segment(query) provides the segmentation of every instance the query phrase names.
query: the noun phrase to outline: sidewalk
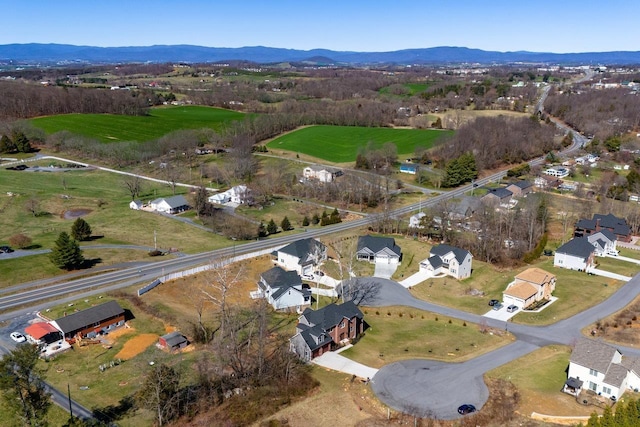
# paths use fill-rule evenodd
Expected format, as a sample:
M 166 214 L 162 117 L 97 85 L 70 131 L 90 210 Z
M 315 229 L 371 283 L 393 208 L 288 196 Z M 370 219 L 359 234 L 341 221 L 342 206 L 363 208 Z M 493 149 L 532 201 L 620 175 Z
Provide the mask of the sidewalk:
M 611 278 L 622 281 L 627 282 L 632 279 L 631 278 L 631 277 L 603 270 L 602 270 L 595 268 L 590 268 L 585 272 L 600 276 L 605 277 Z
M 312 360 L 312 363 L 330 369 L 359 377 L 363 379 L 372 379 L 379 369 L 372 368 L 351 360 L 339 354 L 339 352 L 344 351 L 352 346 L 350 345 L 344 347 L 336 352 L 328 352 Z

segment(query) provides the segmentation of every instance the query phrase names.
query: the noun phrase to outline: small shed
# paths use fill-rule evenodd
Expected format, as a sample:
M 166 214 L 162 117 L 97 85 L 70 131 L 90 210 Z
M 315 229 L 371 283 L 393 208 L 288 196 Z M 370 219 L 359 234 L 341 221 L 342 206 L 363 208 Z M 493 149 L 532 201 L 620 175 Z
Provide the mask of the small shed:
M 159 344 L 161 348 L 171 351 L 175 351 L 184 348 L 188 345 L 188 341 L 186 337 L 179 331 L 175 331 L 168 334 L 164 335 L 159 338 Z
M 143 202 L 139 200 L 132 200 L 129 205 L 130 209 L 135 210 L 141 210 L 143 206 Z

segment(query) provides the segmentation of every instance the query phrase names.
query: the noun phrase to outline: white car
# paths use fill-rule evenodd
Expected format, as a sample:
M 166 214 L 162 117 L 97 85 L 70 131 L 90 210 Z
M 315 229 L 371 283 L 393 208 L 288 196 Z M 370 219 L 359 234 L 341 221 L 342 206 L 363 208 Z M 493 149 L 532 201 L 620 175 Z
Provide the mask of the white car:
M 18 343 L 21 343 L 26 341 L 26 337 L 20 333 L 18 332 L 12 332 L 10 335 L 11 339 Z

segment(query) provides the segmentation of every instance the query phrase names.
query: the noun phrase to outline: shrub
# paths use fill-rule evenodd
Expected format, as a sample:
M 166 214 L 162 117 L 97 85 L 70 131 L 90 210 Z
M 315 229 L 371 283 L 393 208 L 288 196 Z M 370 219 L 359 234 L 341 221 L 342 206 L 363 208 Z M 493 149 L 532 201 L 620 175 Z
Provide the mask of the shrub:
M 15 235 L 14 235 L 9 238 L 9 244 L 20 249 L 23 249 L 32 245 L 32 239 L 24 234 L 20 233 Z
M 163 255 L 162 251 L 155 249 L 148 252 L 149 256 L 154 257 Z
M 452 320 L 450 318 L 448 321 L 449 324 L 452 324 Z

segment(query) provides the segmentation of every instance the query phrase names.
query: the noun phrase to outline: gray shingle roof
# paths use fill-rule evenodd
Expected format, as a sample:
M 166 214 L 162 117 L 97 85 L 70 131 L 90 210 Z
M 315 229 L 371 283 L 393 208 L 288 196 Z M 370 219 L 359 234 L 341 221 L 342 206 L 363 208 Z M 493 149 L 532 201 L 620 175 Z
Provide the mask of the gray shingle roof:
M 265 282 L 273 288 L 274 287 L 290 286 L 299 285 L 302 283 L 301 279 L 297 272 L 293 271 L 286 271 L 280 267 L 276 266 L 262 273 L 261 276 Z
M 603 380 L 604 383 L 614 386 L 619 388 L 627 377 L 628 371 L 625 367 L 619 364 L 611 364 L 606 372 L 606 374 Z
M 395 244 L 395 240 L 392 238 L 366 235 L 358 237 L 357 250 L 359 252 L 364 249 L 368 249 L 375 254 L 386 248 L 390 249 L 392 251 L 399 256 L 401 256 L 401 251 L 400 247 Z
M 459 264 L 461 264 L 470 252 L 466 250 L 448 245 L 442 244 L 433 247 L 430 252 L 432 255 L 436 255 L 440 257 L 445 257 L 448 253 L 453 252 L 455 257 Z
M 594 246 L 588 241 L 587 237 L 576 237 L 559 247 L 556 251 L 558 253 L 562 253 L 586 259 L 592 254 L 595 250 Z
M 603 215 L 601 214 L 594 214 L 592 219 L 581 219 L 576 224 L 576 228 L 579 228 L 587 230 L 596 230 L 596 225 L 599 219 L 600 223 L 600 227 L 605 228 L 612 229 L 614 234 L 626 236 L 630 234 L 630 229 L 624 218 L 619 218 L 612 214 Z
M 513 193 L 505 188 L 493 188 L 488 191 L 487 195 L 493 195 L 497 197 L 501 200 L 513 196 Z
M 55 322 L 65 334 L 93 325 L 107 319 L 124 314 L 124 310 L 119 305 L 116 301 L 111 301 L 56 319 Z
M 514 185 L 522 190 L 529 188 L 533 186 L 531 182 L 523 180 L 519 181 L 518 181 L 511 184 L 509 185 Z
M 170 197 L 166 198 L 159 198 L 153 201 L 152 204 L 156 204 L 161 203 L 163 199 L 170 207 L 174 209 L 180 207 L 184 206 L 188 206 L 188 203 L 184 196 L 180 195 Z
M 311 238 L 307 238 L 293 242 L 278 250 L 278 252 L 282 252 L 299 258 L 301 262 L 305 260 L 308 255 L 313 255 L 316 248 L 318 248 L 323 251 L 326 249 L 325 245 L 315 239 Z
M 172 347 L 177 346 L 183 343 L 187 342 L 186 336 L 185 338 L 180 331 L 175 331 L 160 337 L 166 341 L 168 347 Z
M 317 326 L 301 328 L 300 334 L 311 351 L 313 351 L 333 341 L 330 335 L 326 333 L 324 329 L 319 325 L 315 325 Z
M 606 373 L 610 365 L 617 350 L 616 348 L 602 342 L 583 338 L 578 340 L 570 358 L 570 362 L 574 363 L 587 368 L 596 370 L 601 373 Z
M 354 317 L 361 319 L 363 319 L 363 315 L 359 308 L 351 301 L 347 301 L 342 304 L 338 305 L 334 303 L 328 305 L 318 310 L 313 310 L 309 308 L 305 309 L 302 315 L 305 317 L 310 325 L 322 327 L 323 330 L 329 330 L 337 325 L 345 318 L 350 319 Z

